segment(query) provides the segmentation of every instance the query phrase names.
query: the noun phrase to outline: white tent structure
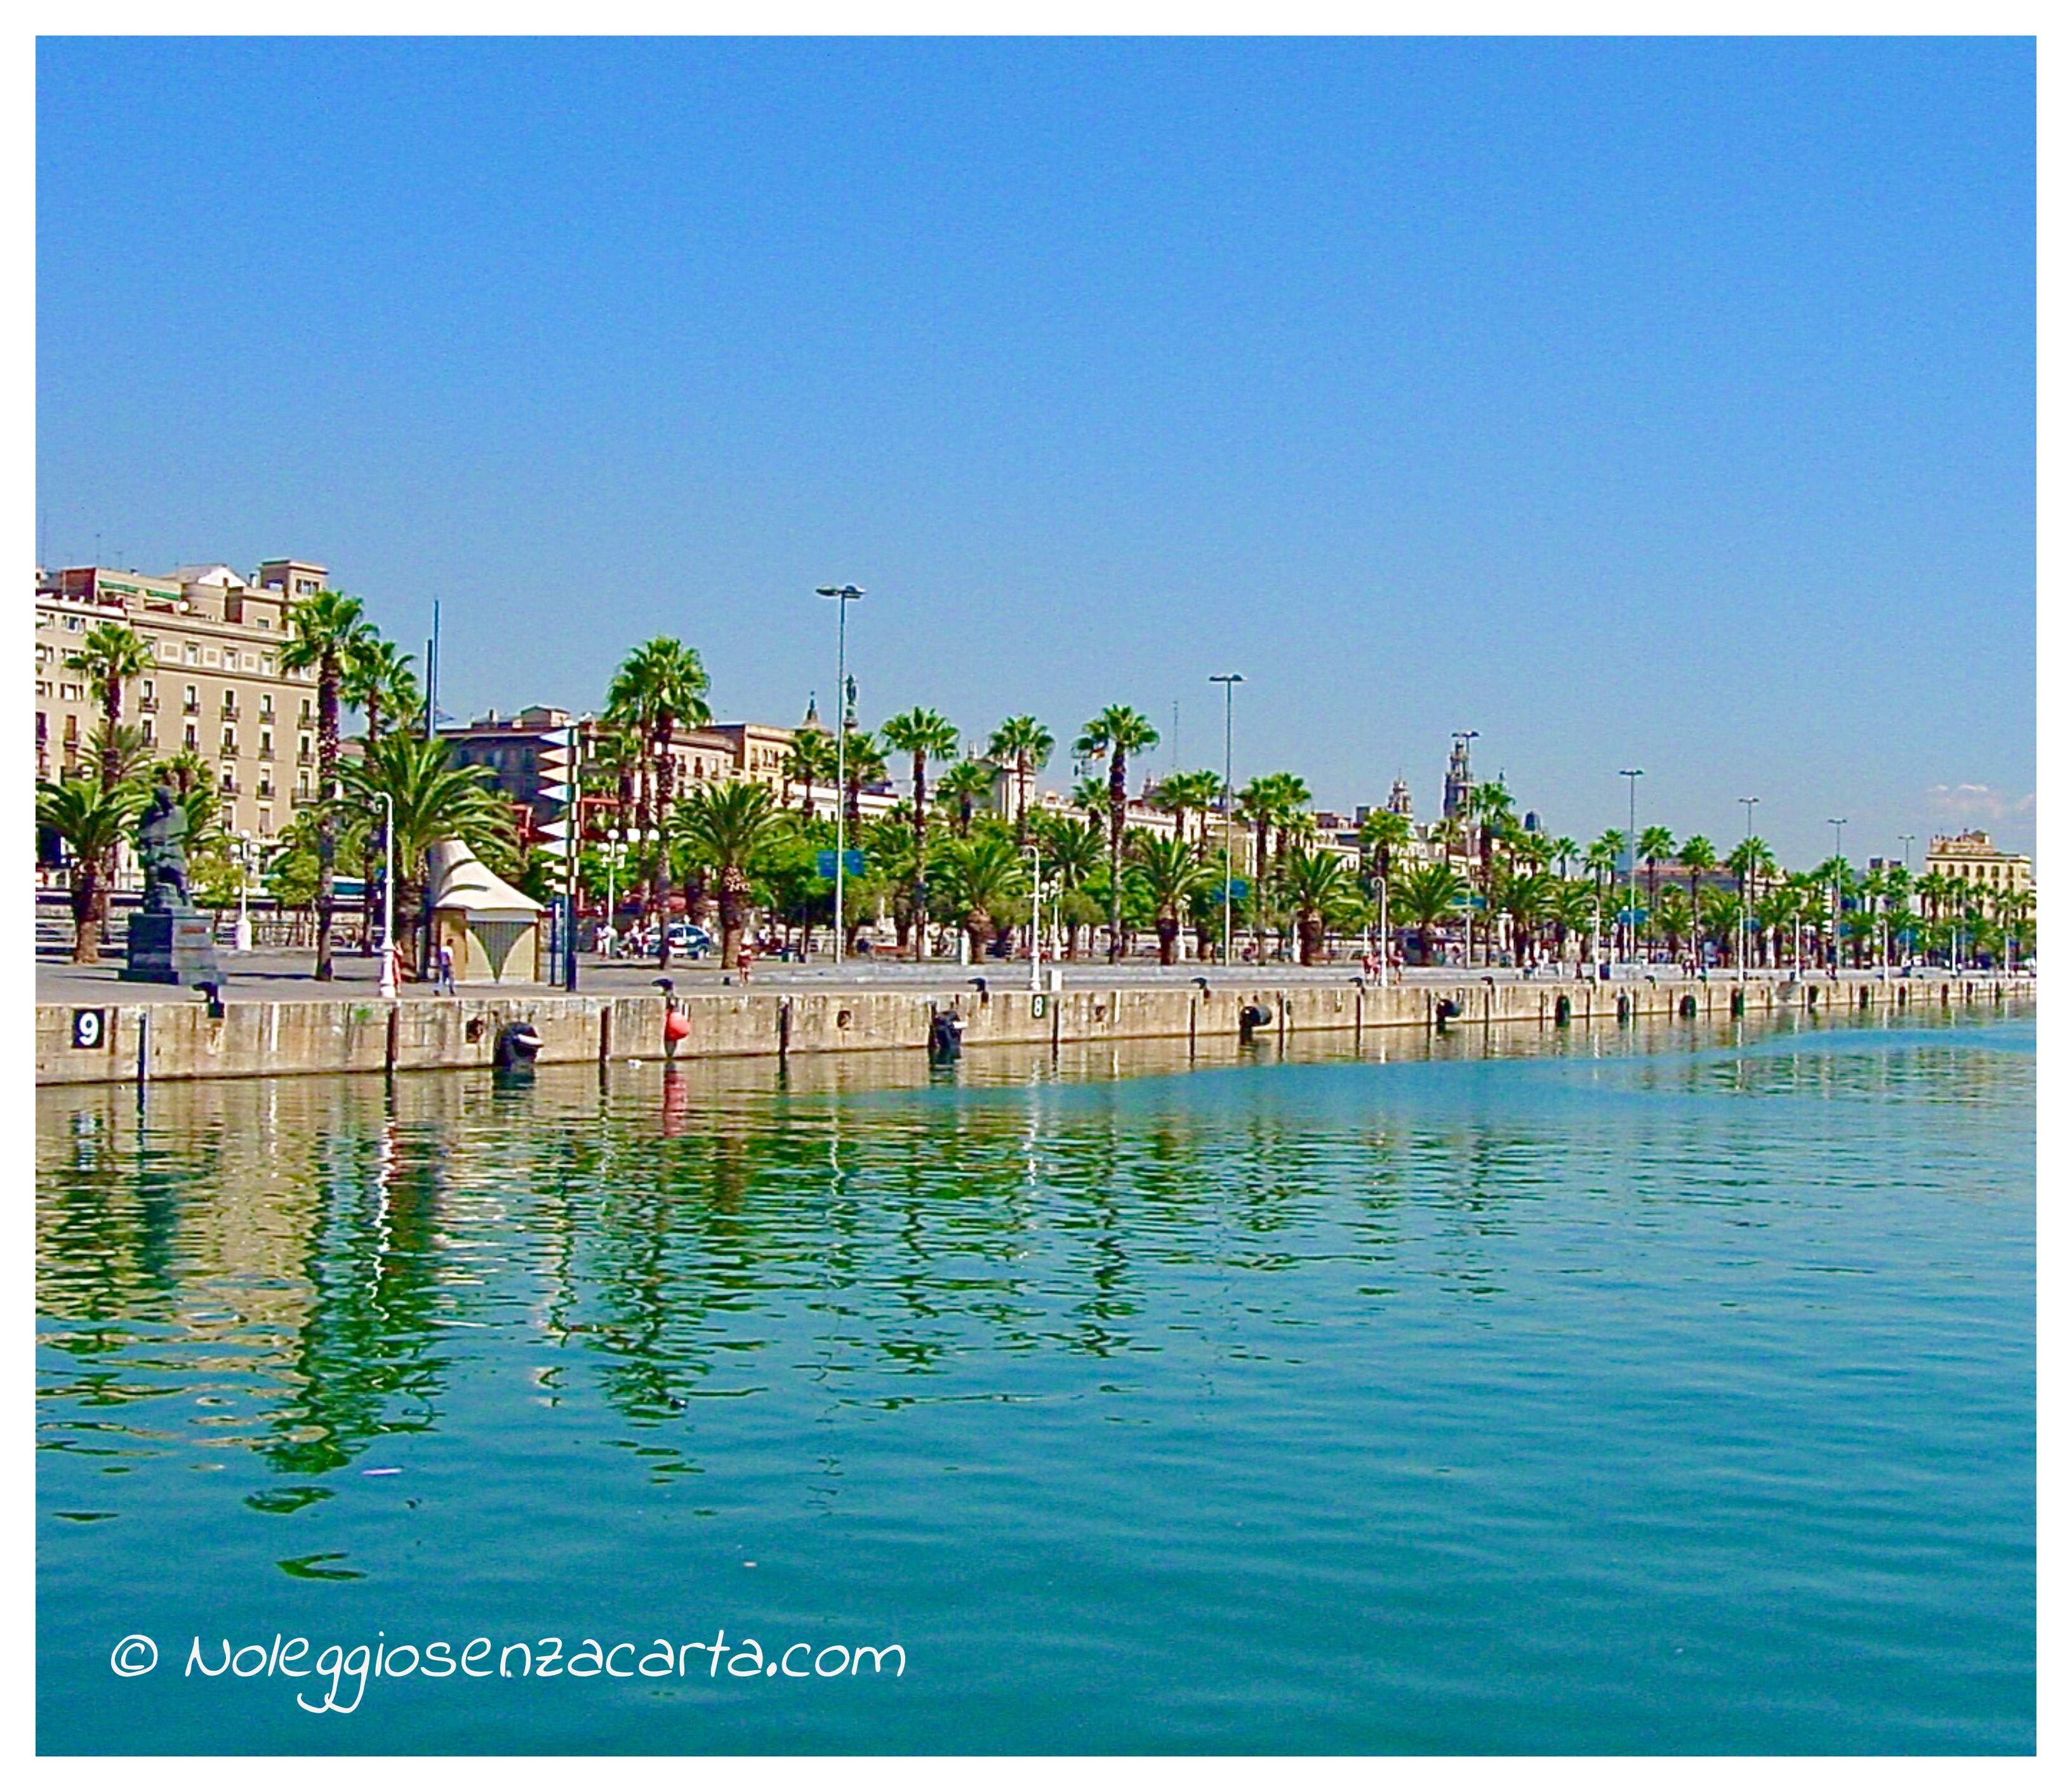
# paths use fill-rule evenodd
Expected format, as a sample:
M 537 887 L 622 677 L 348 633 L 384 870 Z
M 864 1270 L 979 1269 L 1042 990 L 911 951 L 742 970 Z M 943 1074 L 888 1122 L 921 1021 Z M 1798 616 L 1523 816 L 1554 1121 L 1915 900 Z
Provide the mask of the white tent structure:
M 495 876 L 462 840 L 451 838 L 434 843 L 428 853 L 434 955 L 441 945 L 450 947 L 457 981 L 536 982 L 541 980 L 545 910 L 543 906 Z

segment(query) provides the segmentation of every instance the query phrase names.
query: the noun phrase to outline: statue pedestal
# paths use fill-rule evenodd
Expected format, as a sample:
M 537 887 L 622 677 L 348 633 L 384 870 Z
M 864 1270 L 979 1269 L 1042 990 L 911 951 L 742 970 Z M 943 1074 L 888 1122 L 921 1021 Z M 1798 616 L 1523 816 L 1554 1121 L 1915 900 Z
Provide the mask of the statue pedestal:
M 199 914 L 146 911 L 134 914 L 128 923 L 127 963 L 119 975 L 121 980 L 189 985 L 222 983 L 224 979 L 217 963 L 213 941 L 213 923 L 209 917 Z

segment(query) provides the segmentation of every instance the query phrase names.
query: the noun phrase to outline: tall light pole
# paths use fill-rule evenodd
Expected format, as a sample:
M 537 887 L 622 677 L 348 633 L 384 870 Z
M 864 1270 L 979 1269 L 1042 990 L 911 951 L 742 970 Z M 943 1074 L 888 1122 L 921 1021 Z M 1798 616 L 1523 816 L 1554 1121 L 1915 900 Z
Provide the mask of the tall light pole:
M 1836 830 L 1835 877 L 1833 894 L 1832 967 L 1838 973 L 1840 964 L 1840 932 L 1843 897 L 1842 880 L 1846 868 L 1843 860 L 1842 831 L 1847 824 L 1847 818 L 1827 818 L 1827 821 Z
M 1626 916 L 1628 961 L 1634 960 L 1637 951 L 1636 893 L 1637 855 L 1636 852 L 1637 779 L 1646 774 L 1641 769 L 1622 770 L 1618 774 L 1629 781 L 1629 826 L 1627 839 L 1629 869 L 1628 894 Z
M 1226 696 L 1226 761 L 1223 787 L 1222 820 L 1226 873 L 1224 881 L 1222 963 L 1227 969 L 1230 963 L 1232 940 L 1233 887 L 1233 863 L 1231 850 L 1231 804 L 1233 694 L 1235 684 L 1244 681 L 1243 674 L 1211 675 L 1209 681 L 1223 684 Z
M 1753 884 L 1753 866 L 1751 861 L 1742 873 L 1739 961 L 1741 973 L 1745 978 L 1748 969 L 1747 961 L 1749 927 L 1749 894 Z M 1759 797 L 1749 796 L 1739 799 L 1745 809 L 1745 845 L 1753 841 L 1753 809 L 1761 800 Z
M 1908 873 L 1907 887 L 1905 892 L 1905 912 L 1909 923 L 1905 931 L 1908 935 L 1906 945 L 1907 956 L 1910 960 L 1915 931 L 1912 923 L 1914 916 L 1914 898 L 1911 886 L 1911 847 L 1917 836 L 1909 834 L 1897 836 L 1902 846 L 1902 867 Z
M 1040 841 L 1032 838 L 1028 847 L 1032 857 L 1031 993 L 1041 991 L 1041 980 L 1043 885 L 1042 878 Z
M 248 903 L 250 861 L 251 836 L 245 832 L 235 835 L 239 870 L 239 906 L 233 939 L 233 949 L 241 954 L 253 951 L 253 935 Z
M 845 927 L 844 898 L 845 846 L 845 751 L 847 729 L 845 653 L 845 619 L 848 604 L 866 595 L 863 590 L 852 585 L 816 588 L 816 594 L 837 602 L 838 615 L 837 713 L 837 843 L 834 881 L 833 962 L 838 968 L 844 961 Z
M 1470 761 L 1470 742 L 1478 737 L 1478 730 L 1454 730 L 1452 736 L 1459 759 L 1462 779 L 1462 804 L 1466 822 L 1470 869 L 1469 881 L 1470 894 L 1464 932 L 1463 966 L 1472 964 L 1474 924 L 1473 867 L 1480 855 L 1475 849 L 1474 815 L 1472 801 L 1474 786 Z
M 379 994 L 384 999 L 393 999 L 399 996 L 394 952 L 394 871 L 393 801 L 392 794 L 385 790 L 380 793 L 384 811 L 382 922 L 382 955 Z

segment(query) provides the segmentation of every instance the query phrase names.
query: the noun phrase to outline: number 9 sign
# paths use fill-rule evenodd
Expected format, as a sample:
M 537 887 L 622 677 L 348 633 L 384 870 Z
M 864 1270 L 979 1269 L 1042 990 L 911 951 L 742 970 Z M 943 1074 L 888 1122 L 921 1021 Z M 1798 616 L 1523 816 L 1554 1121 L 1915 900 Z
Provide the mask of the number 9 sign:
M 96 1009 L 78 1009 L 72 1012 L 72 1043 L 76 1049 L 94 1050 L 103 1046 L 106 1038 L 106 1017 L 105 1010 Z

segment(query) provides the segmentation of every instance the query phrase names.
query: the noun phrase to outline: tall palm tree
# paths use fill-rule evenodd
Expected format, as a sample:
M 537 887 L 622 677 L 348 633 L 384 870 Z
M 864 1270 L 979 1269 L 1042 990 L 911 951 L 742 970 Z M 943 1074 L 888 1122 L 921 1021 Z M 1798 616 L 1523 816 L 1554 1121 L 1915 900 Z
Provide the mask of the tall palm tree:
M 1237 818 L 1251 827 L 1254 835 L 1252 913 L 1256 951 L 1264 955 L 1264 923 L 1270 876 L 1269 842 L 1273 827 L 1285 817 L 1286 806 L 1285 773 L 1256 775 L 1235 793 L 1234 799 Z
M 1571 937 L 1578 942 L 1578 960 L 1581 939 L 1591 929 L 1599 914 L 1597 891 L 1586 880 L 1558 878 L 1546 917 L 1555 929 L 1557 955 L 1565 960 Z
M 1016 791 L 1016 836 L 1018 845 L 1026 843 L 1027 817 L 1034 775 L 1046 765 L 1055 746 L 1054 737 L 1033 715 L 1007 717 L 988 739 L 985 756 L 1012 771 Z
M 1289 857 L 1283 874 L 1286 894 L 1295 914 L 1300 962 L 1304 967 L 1314 964 L 1322 942 L 1326 923 L 1336 911 L 1347 906 L 1356 894 L 1353 881 L 1345 861 L 1337 854 L 1321 850 L 1297 850 Z
M 670 825 L 675 797 L 674 739 L 679 725 L 701 729 L 712 720 L 705 699 L 709 681 L 697 652 L 674 637 L 657 636 L 636 647 L 623 661 L 606 691 L 606 716 L 638 731 L 647 746 L 656 783 L 652 813 L 647 824 L 660 836 L 651 878 L 651 911 L 658 917 L 659 962 L 665 968 L 669 962 Z
M 72 962 L 81 965 L 99 964 L 101 933 L 106 922 L 109 869 L 144 801 L 144 791 L 133 782 L 105 787 L 94 779 L 76 775 L 37 785 L 36 824 L 57 836 L 71 851 L 70 905 L 75 927 Z
M 1389 928 L 1390 883 L 1396 856 L 1410 842 L 1412 829 L 1409 818 L 1389 809 L 1371 809 L 1360 826 L 1361 845 L 1367 851 L 1376 900 L 1376 907 L 1386 951 Z
M 925 956 L 927 947 L 926 869 L 929 811 L 927 795 L 927 762 L 953 759 L 959 746 L 958 730 L 938 712 L 918 706 L 908 712 L 888 718 L 880 730 L 888 747 L 911 755 L 913 854 L 912 898 L 915 913 L 915 955 L 917 960 Z
M 1507 869 L 1498 873 L 1491 907 L 1503 913 L 1511 922 L 1512 943 L 1519 964 L 1527 966 L 1533 961 L 1538 935 L 1551 919 L 1556 904 L 1556 880 L 1544 871 Z
M 996 832 L 983 832 L 945 842 L 935 860 L 935 885 L 947 912 L 957 915 L 969 939 L 973 960 L 980 959 L 995 931 L 996 922 L 1009 916 L 1016 901 L 1028 894 L 1022 861 L 1011 836 Z
M 1107 761 L 1110 894 L 1108 957 L 1112 964 L 1121 956 L 1122 848 L 1127 803 L 1127 765 L 1129 754 L 1147 752 L 1158 743 L 1160 737 L 1148 719 L 1133 708 L 1120 705 L 1106 707 L 1087 723 L 1073 750 L 1082 757 Z
M 1428 965 L 1432 959 L 1433 930 L 1442 922 L 1465 910 L 1470 892 L 1467 885 L 1449 862 L 1441 861 L 1412 867 L 1400 880 L 1396 897 L 1401 919 L 1419 929 L 1420 956 Z
M 837 775 L 836 746 L 832 736 L 818 727 L 803 728 L 795 734 L 785 754 L 782 774 L 785 781 L 784 803 L 789 807 L 791 787 L 796 783 L 803 791 L 803 814 L 809 823 L 814 817 L 816 807 L 816 786 L 834 786 Z
M 861 793 L 865 784 L 882 782 L 887 773 L 887 762 L 884 751 L 870 730 L 852 728 L 847 732 L 842 746 L 845 783 L 844 799 L 849 829 L 854 833 L 861 831 Z
M 1675 836 L 1667 828 L 1657 825 L 1642 830 L 1637 837 L 1636 849 L 1645 862 L 1648 882 L 1650 910 L 1655 907 L 1659 894 L 1659 865 L 1661 861 L 1672 857 L 1677 853 Z
M 1560 835 L 1545 842 L 1548 859 L 1555 865 L 1557 874 L 1563 880 L 1568 879 L 1570 862 L 1581 857 L 1582 849 L 1572 837 Z
M 104 621 L 94 626 L 63 662 L 67 669 L 80 672 L 99 685 L 104 744 L 101 750 L 101 780 L 103 791 L 112 790 L 121 779 L 122 775 L 115 760 L 112 744 L 121 724 L 124 692 L 129 680 L 142 676 L 155 662 L 141 637 L 125 624 Z
M 1099 869 L 1103 850 L 1101 830 L 1090 822 L 1067 816 L 1052 818 L 1042 830 L 1045 869 L 1069 897 L 1084 906 L 1090 900 L 1082 894 Z M 1079 923 L 1069 922 L 1066 935 L 1066 956 L 1076 959 Z
M 422 696 L 410 667 L 414 657 L 370 630 L 347 658 L 342 669 L 341 701 L 362 711 L 367 741 L 380 739 L 385 725 L 396 727 L 421 707 Z M 377 882 L 380 840 L 378 829 L 362 829 L 362 954 L 370 956 L 373 951 L 381 897 Z
M 1175 816 L 1177 837 L 1184 843 L 1188 838 L 1188 819 L 1190 814 L 1202 817 L 1199 833 L 1205 841 L 1207 815 L 1221 794 L 1221 775 L 1210 770 L 1168 774 L 1153 788 L 1148 796 L 1152 806 Z
M 972 758 L 957 761 L 936 780 L 936 796 L 950 816 L 953 831 L 960 838 L 969 836 L 979 804 L 989 797 L 994 787 L 996 768 L 987 758 Z
M 286 671 L 314 670 L 318 687 L 319 768 L 316 980 L 328 981 L 335 977 L 331 941 L 336 838 L 335 799 L 339 792 L 340 694 L 346 668 L 362 651 L 371 632 L 359 599 L 325 589 L 298 602 L 288 611 L 289 638 L 281 654 L 281 666 Z
M 368 825 L 387 796 L 393 806 L 397 914 L 405 931 L 417 931 L 421 941 L 420 972 L 424 970 L 423 947 L 430 939 L 425 860 L 435 842 L 460 838 L 479 851 L 515 849 L 516 828 L 511 805 L 498 790 L 485 767 L 454 764 L 447 742 L 409 732 L 392 730 L 339 769 L 340 795 L 316 810 L 319 828 L 355 819 Z
M 731 780 L 696 787 L 674 821 L 676 837 L 694 862 L 716 877 L 723 969 L 737 967 L 746 923 L 750 863 L 783 834 L 786 824 L 767 786 L 744 780 Z
M 1708 836 L 1694 834 L 1685 840 L 1679 853 L 1689 883 L 1691 912 L 1694 919 L 1700 916 L 1700 890 L 1702 877 L 1720 868 L 1716 849 Z M 1698 932 L 1693 931 L 1692 951 L 1694 957 L 1703 957 Z
M 1207 869 L 1185 841 L 1136 829 L 1131 834 L 1132 854 L 1145 891 L 1153 908 L 1161 965 L 1175 964 L 1182 912 L 1197 892 L 1207 887 L 1211 880 Z

